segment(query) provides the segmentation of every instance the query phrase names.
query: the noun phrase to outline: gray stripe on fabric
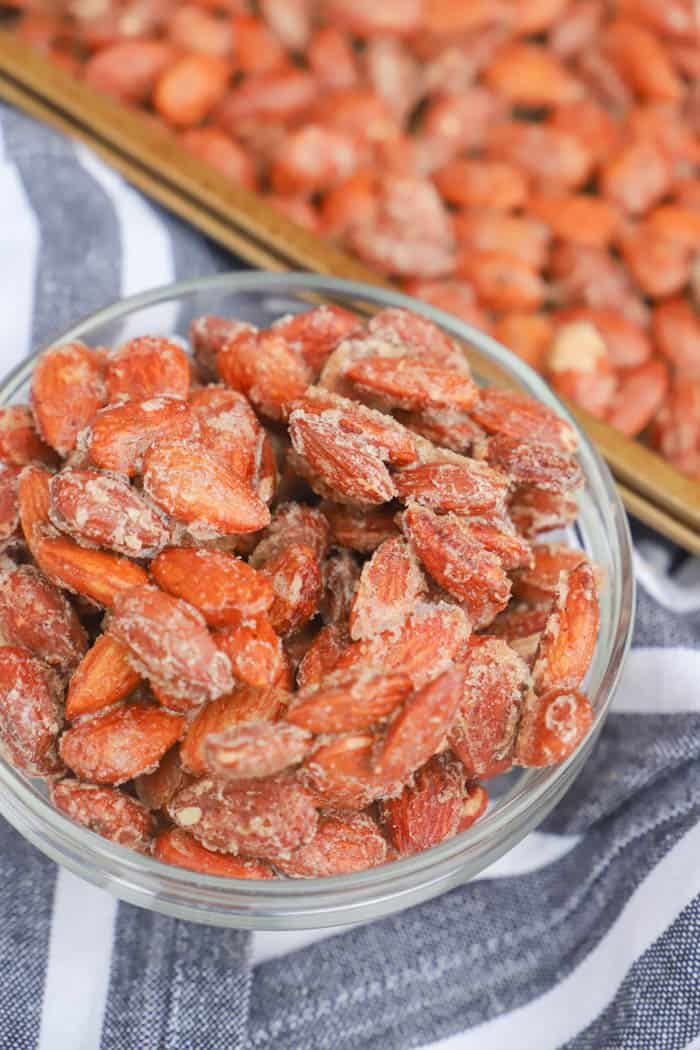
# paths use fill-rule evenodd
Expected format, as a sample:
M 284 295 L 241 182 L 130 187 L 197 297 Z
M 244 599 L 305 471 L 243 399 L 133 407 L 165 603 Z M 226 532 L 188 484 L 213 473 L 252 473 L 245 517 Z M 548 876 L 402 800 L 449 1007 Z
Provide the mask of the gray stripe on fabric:
M 608 718 L 598 741 L 577 780 L 575 785 L 541 826 L 540 830 L 561 834 L 579 834 L 588 830 L 594 823 L 610 815 L 636 794 L 682 766 L 700 760 L 700 714 L 691 713 L 661 714 L 616 713 L 612 712 Z
M 664 607 L 651 596 L 640 582 L 637 588 L 637 606 L 632 645 L 642 647 L 674 647 L 696 649 L 700 635 L 700 611 L 693 613 L 680 613 Z M 669 564 L 669 579 L 673 579 L 674 572 L 682 566 L 689 556 L 670 541 L 632 519 L 631 524 L 633 541 L 636 545 L 651 542 L 667 552 Z
M 0 1050 L 30 1050 L 38 1044 L 56 875 L 56 866 L 25 840 L 8 824 L 0 818 L 0 955 Z
M 236 270 L 251 269 L 243 260 L 222 248 L 203 236 L 194 236 L 191 228 L 176 216 L 165 212 L 162 217 L 167 226 L 171 241 L 176 280 L 188 280 L 212 274 Z M 204 311 L 206 305 L 183 303 L 178 313 L 177 330 L 183 334 L 187 333 L 191 321 Z M 217 309 L 209 312 L 219 312 Z
M 685 1050 L 700 1033 L 700 895 L 684 909 L 675 921 L 632 966 L 611 1003 L 592 1024 L 566 1045 L 566 1050 L 670 1050 Z
M 9 108 L 4 108 L 1 113 L 7 158 L 15 165 L 36 218 L 40 234 L 40 245 L 35 284 L 35 310 L 32 341 L 35 346 L 52 339 L 87 313 L 120 298 L 121 252 L 120 229 L 113 205 L 105 192 L 78 162 L 73 145 L 64 136 Z
M 166 211 L 158 206 L 154 206 L 168 229 L 171 238 L 175 273 L 175 279 L 179 281 L 232 270 L 249 269 L 248 265 L 236 256 L 217 245 L 203 235 L 197 235 L 190 226 L 178 217 Z
M 244 932 L 202 926 L 154 914 L 120 903 L 116 924 L 109 986 L 100 1050 L 243 1050 L 246 1035 L 250 985 L 249 949 L 250 935 Z
M 636 887 L 700 816 L 696 769 L 685 768 L 664 783 L 647 790 L 590 831 L 581 844 L 542 871 L 510 879 L 483 879 L 397 916 L 354 930 L 255 969 L 251 1004 L 250 1047 L 280 1050 L 409 1050 L 465 1030 L 527 1003 L 554 986 L 584 960 L 613 924 Z
M 633 639 L 633 646 L 660 647 L 674 647 L 696 649 L 700 635 L 700 611 L 692 613 L 676 613 L 662 606 L 645 591 L 641 583 L 637 588 L 637 609 Z

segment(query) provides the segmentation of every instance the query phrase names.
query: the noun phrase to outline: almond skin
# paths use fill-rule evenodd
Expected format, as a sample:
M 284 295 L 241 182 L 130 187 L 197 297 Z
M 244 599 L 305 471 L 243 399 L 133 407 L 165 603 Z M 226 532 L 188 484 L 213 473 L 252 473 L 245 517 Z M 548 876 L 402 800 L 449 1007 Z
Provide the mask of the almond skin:
M 129 658 L 129 651 L 125 645 L 108 635 L 102 634 L 85 655 L 71 677 L 66 698 L 66 716 L 70 721 L 87 714 L 92 714 L 125 698 L 135 689 L 141 679 L 139 672 L 134 669 Z
M 134 667 L 142 669 L 167 691 L 178 697 L 187 697 L 194 703 L 214 698 L 230 690 L 233 684 L 229 659 L 216 647 L 200 613 L 187 603 L 163 592 L 153 585 L 144 585 L 130 590 L 116 600 L 107 633 L 128 647 Z
M 150 446 L 143 459 L 143 483 L 146 494 L 163 510 L 177 520 L 186 524 L 191 535 L 201 540 L 214 539 L 220 536 L 257 531 L 269 523 L 270 512 L 247 483 L 243 482 L 230 471 L 200 442 L 172 439 L 157 441 Z
M 32 384 L 32 404 L 39 433 L 62 457 L 74 449 L 79 434 L 106 401 L 103 354 L 78 343 L 71 343 L 47 351 L 40 359 L 35 369 Z
M 59 681 L 53 672 L 23 647 L 0 645 L 0 752 L 16 767 L 31 776 L 48 776 L 61 772 L 62 764 L 57 753 L 57 737 L 62 724 L 61 691 Z
M 285 856 L 314 836 L 318 820 L 316 808 L 309 793 L 291 778 L 226 782 L 205 778 L 177 793 L 168 806 L 170 818 L 209 849 L 235 854 L 241 853 L 271 860 Z
M 94 783 L 117 785 L 154 769 L 164 755 L 180 736 L 183 726 L 182 718 L 159 708 L 132 703 L 117 705 L 78 724 L 64 733 L 60 743 L 60 753 L 63 760 L 82 780 Z
M 150 506 L 123 477 L 92 470 L 69 468 L 52 477 L 49 483 L 50 501 L 49 515 L 56 527 L 88 545 L 103 547 L 129 557 L 141 558 L 153 556 L 169 541 L 170 530 L 163 515 Z
M 220 551 L 186 548 L 170 548 L 158 555 L 151 564 L 151 574 L 160 587 L 169 593 L 188 602 L 200 611 L 209 625 L 215 627 L 236 626 L 246 619 L 267 612 L 275 599 L 272 586 L 266 576 L 257 572 L 241 559 Z
M 177 827 L 161 832 L 156 838 L 153 845 L 153 856 L 162 862 L 205 874 L 223 877 L 250 879 L 269 879 L 275 877 L 272 868 L 262 862 L 220 853 L 206 848 L 192 836 Z
M 51 800 L 58 809 L 75 822 L 104 837 L 123 846 L 144 852 L 150 844 L 155 827 L 152 816 L 142 804 L 114 787 L 91 784 L 66 777 L 51 788 Z

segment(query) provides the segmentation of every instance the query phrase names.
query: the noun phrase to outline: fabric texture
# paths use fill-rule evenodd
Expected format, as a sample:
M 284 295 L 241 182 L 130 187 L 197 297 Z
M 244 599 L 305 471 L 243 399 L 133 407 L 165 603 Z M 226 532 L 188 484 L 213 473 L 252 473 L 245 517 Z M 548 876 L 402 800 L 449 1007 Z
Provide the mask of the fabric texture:
M 300 934 L 248 933 L 201 927 L 136 909 L 58 869 L 0 819 L 0 1050 L 409 1050 L 685 1050 L 700 1043 L 700 564 L 639 525 L 635 527 L 635 560 L 639 597 L 633 648 L 612 713 L 578 782 L 541 827 L 488 871 L 467 885 L 408 911 L 354 929 Z M 124 295 L 170 281 L 244 266 L 141 196 L 88 151 L 7 107 L 0 106 L 0 360 L 2 373 L 79 317 Z

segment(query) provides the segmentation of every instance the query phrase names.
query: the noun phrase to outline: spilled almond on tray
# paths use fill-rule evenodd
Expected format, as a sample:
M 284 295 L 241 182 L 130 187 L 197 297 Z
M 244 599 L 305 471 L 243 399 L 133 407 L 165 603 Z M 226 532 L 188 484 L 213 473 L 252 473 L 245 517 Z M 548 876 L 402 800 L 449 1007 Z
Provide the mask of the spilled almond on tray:
M 171 0 L 131 0 L 53 4 L 27 0 L 0 0 L 4 23 L 47 64 L 74 78 L 69 97 L 105 95 L 132 115 L 131 150 L 138 155 L 142 136 L 158 128 L 170 159 L 160 177 L 173 181 L 173 166 L 202 174 L 201 202 L 210 204 L 220 182 L 219 209 L 228 208 L 227 182 L 258 196 L 258 207 L 269 207 L 305 229 L 303 259 L 312 235 L 319 259 L 327 241 L 416 297 L 492 335 L 543 374 L 554 390 L 626 436 L 644 442 L 694 481 L 700 481 L 700 24 L 696 0 L 331 0 Z M 397 368 L 370 354 L 359 363 L 354 381 L 402 398 L 401 411 L 412 411 L 406 389 L 391 391 Z M 293 324 L 279 331 L 313 368 L 336 323 L 328 314 L 297 342 Z M 65 350 L 80 369 L 72 400 L 79 414 L 96 394 L 94 360 L 74 346 Z M 80 418 L 41 415 L 64 451 Z M 107 378 L 109 394 L 136 389 L 118 359 Z M 182 360 L 174 352 L 168 357 L 169 389 L 177 388 Z M 288 356 L 289 377 L 304 385 L 304 368 Z M 278 398 L 268 386 L 269 406 Z

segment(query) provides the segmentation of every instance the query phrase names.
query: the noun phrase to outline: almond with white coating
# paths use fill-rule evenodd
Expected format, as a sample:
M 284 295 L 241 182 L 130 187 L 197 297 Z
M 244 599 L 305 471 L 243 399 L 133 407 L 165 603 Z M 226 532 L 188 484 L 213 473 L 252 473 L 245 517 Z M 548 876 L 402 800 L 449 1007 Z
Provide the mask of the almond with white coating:
M 192 700 L 193 704 L 214 698 L 230 691 L 233 686 L 230 663 L 226 655 L 217 649 L 201 614 L 189 604 L 162 591 L 153 585 L 146 584 L 128 591 L 117 599 L 106 632 L 128 647 L 133 666 L 174 695 Z
M 185 352 L 179 344 L 159 336 L 140 336 L 127 342 L 107 358 L 105 374 L 108 402 L 112 404 L 121 401 L 130 400 L 141 401 L 160 396 L 168 396 L 184 399 L 187 395 L 190 379 L 189 361 Z
M 519 765 L 529 767 L 540 767 L 560 763 L 570 756 L 583 739 L 592 725 L 594 714 L 588 699 L 576 689 L 555 689 L 540 695 L 531 692 L 526 701 L 515 747 L 515 762 Z
M 352 669 L 330 672 L 320 683 L 306 686 L 297 692 L 286 715 L 289 722 L 318 734 L 366 729 L 388 718 L 413 689 L 411 679 L 400 672 L 388 672 L 372 666 L 361 666 Z
M 164 511 L 178 521 L 186 525 L 190 535 L 199 540 L 209 540 L 228 535 L 258 531 L 270 522 L 270 512 L 248 483 L 241 480 L 218 461 L 201 442 L 171 439 L 154 442 L 147 451 L 143 460 L 143 491 Z
M 396 467 L 413 462 L 417 454 L 417 446 L 413 435 L 391 416 L 318 387 L 309 387 L 302 398 L 294 402 L 293 411 L 305 412 L 307 416 L 318 416 L 334 426 L 340 434 L 363 439 L 365 445 L 384 461 Z
M 538 693 L 555 689 L 577 689 L 583 681 L 593 658 L 598 631 L 600 614 L 594 569 L 589 562 L 583 561 L 569 571 L 561 573 L 551 609 L 541 636 L 533 671 L 533 684 Z
M 49 514 L 52 522 L 59 530 L 67 533 L 89 546 L 104 547 L 126 556 L 140 558 L 153 556 L 170 540 L 171 530 L 163 514 L 148 504 L 123 476 L 87 469 L 66 468 L 49 480 L 50 503 Z
M 87 649 L 87 635 L 74 608 L 64 594 L 36 568 L 26 565 L 20 565 L 9 569 L 0 575 L 0 632 L 8 642 L 25 647 L 42 660 L 62 673 L 72 671 Z
M 145 806 L 125 793 L 113 787 L 85 783 L 74 778 L 65 778 L 52 786 L 50 796 L 55 807 L 76 823 L 101 836 L 127 848 L 143 851 L 148 847 L 155 829 L 155 822 Z
M 358 587 L 351 608 L 348 624 L 352 640 L 367 638 L 386 630 L 391 630 L 401 625 L 414 609 L 417 599 L 426 593 L 427 583 L 414 552 L 400 536 L 383 542 L 363 567 Z
M 494 615 L 507 605 L 510 594 L 510 582 L 503 569 L 499 557 L 489 551 L 471 534 L 467 521 L 451 514 L 439 515 L 415 503 L 410 503 L 400 519 L 405 534 L 425 568 L 441 587 L 465 604 L 473 621 L 482 621 L 485 610 L 495 609 Z
M 122 703 L 74 725 L 61 736 L 59 753 L 66 765 L 75 772 L 79 779 L 88 782 L 117 785 L 154 770 L 163 756 L 180 737 L 184 724 L 183 718 L 159 707 L 137 703 Z
M 154 442 L 168 437 L 181 439 L 196 435 L 198 428 L 197 421 L 188 404 L 180 399 L 160 396 L 143 401 L 129 401 L 105 408 L 96 414 L 89 428 L 81 438 L 90 461 L 102 469 L 133 476 L 141 472 L 144 453 Z
M 268 612 L 271 624 L 279 634 L 286 635 L 298 630 L 316 613 L 323 591 L 323 583 L 320 565 L 312 548 L 304 544 L 295 543 L 281 551 L 265 563 L 261 571 L 270 581 L 274 595 L 273 602 Z
M 440 601 L 421 601 L 417 602 L 409 617 L 399 626 L 346 646 L 335 664 L 338 670 L 369 664 L 382 668 L 386 671 L 399 671 L 409 676 L 417 689 L 446 669 L 464 655 L 471 631 L 471 624 L 463 609 L 456 604 Z
M 411 356 L 403 356 L 394 358 L 364 357 L 353 363 L 346 369 L 345 374 L 357 389 L 379 398 L 388 405 L 414 411 L 424 408 L 445 408 L 467 411 L 472 408 L 478 396 L 478 389 L 466 368 L 459 372 L 420 361 Z
M 61 772 L 62 764 L 57 753 L 57 739 L 62 723 L 62 692 L 58 677 L 51 669 L 22 647 L 3 645 L 0 649 L 0 752 L 12 765 L 30 776 L 45 777 Z
M 279 688 L 257 688 L 249 686 L 240 686 L 231 692 L 203 706 L 192 719 L 180 747 L 180 759 L 185 769 L 196 775 L 203 775 L 207 769 L 204 751 L 205 742 L 211 734 L 217 734 L 243 723 L 276 720 L 288 699 L 287 695 Z
M 208 624 L 213 627 L 235 626 L 250 617 L 254 617 L 267 611 L 273 603 L 274 593 L 268 578 L 241 559 L 222 551 L 171 547 L 159 554 L 151 564 L 151 574 L 161 589 L 178 598 L 182 599 L 199 610 Z
M 32 379 L 32 405 L 38 430 L 42 438 L 62 456 L 72 452 L 79 434 L 105 402 L 106 394 L 104 379 L 104 354 L 77 341 L 49 349 L 38 361 Z
M 229 780 L 257 779 L 272 776 L 302 761 L 309 749 L 312 734 L 300 727 L 282 722 L 257 721 L 239 724 L 220 733 L 210 735 L 204 742 L 205 761 L 211 774 Z
M 324 514 L 320 509 L 296 502 L 283 502 L 275 507 L 270 523 L 263 533 L 250 558 L 250 564 L 256 568 L 260 568 L 268 561 L 290 546 L 296 544 L 302 544 L 311 548 L 319 562 L 325 557 L 330 543 L 330 529 Z
M 449 736 L 450 745 L 461 760 L 471 778 L 488 778 L 505 771 L 512 765 L 513 751 L 524 695 L 530 683 L 529 669 L 515 651 L 502 639 L 485 637 L 472 639 L 466 662 L 466 673 L 463 697 L 458 714 Z
M 315 836 L 307 843 L 299 847 L 288 857 L 276 858 L 276 866 L 286 875 L 293 878 L 320 877 L 347 874 L 372 868 L 385 862 L 388 858 L 387 843 L 370 814 L 329 810 L 321 814 Z
M 294 780 L 288 777 L 276 779 L 225 781 L 206 777 L 179 791 L 168 806 L 168 813 L 177 826 L 185 830 L 208 848 L 217 851 L 274 860 L 288 854 L 314 837 L 318 820 L 316 807 L 310 794 Z
M 395 486 L 379 454 L 369 449 L 363 437 L 342 431 L 331 413 L 314 414 L 308 412 L 305 408 L 295 408 L 290 415 L 290 437 L 294 449 L 324 481 L 332 491 L 361 503 L 380 504 L 392 499 L 396 493 Z
M 395 473 L 394 478 L 399 498 L 406 501 L 411 499 L 434 510 L 465 515 L 494 514 L 503 514 L 509 483 L 508 476 L 478 460 L 460 457 L 464 462 L 428 462 L 402 469 Z

